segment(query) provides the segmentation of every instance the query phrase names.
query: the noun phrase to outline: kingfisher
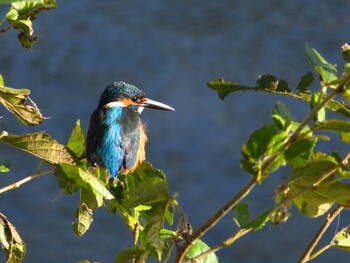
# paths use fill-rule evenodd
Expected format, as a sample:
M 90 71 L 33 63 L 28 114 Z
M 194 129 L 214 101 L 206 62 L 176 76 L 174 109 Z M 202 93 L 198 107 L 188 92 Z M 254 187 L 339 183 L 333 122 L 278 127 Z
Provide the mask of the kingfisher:
M 115 82 L 106 87 L 100 97 L 97 108 L 92 112 L 86 142 L 86 149 L 85 153 L 87 160 L 95 165 L 99 165 L 103 164 L 108 170 L 111 176 L 115 178 L 120 173 L 127 173 L 132 171 L 136 168 L 138 164 L 145 160 L 145 144 L 147 140 L 145 129 L 140 117 L 144 107 L 169 111 L 175 111 L 175 109 L 165 104 L 146 98 L 144 92 L 135 86 L 122 81 L 119 82 Z

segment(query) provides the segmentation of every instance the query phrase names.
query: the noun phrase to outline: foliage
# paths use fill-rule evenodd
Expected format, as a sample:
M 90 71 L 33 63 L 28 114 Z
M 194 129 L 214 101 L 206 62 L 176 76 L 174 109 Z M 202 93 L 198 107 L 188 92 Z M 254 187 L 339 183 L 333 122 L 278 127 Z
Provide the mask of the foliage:
M 132 246 L 115 253 L 114 262 L 144 262 L 150 258 L 163 262 L 173 258 L 174 262 L 219 262 L 215 252 L 221 249 L 234 244 L 238 239 L 252 231 L 258 231 L 268 224 L 275 225 L 284 223 L 292 216 L 290 207 L 295 206 L 303 216 L 312 218 L 325 216 L 325 221 L 298 262 L 306 262 L 318 256 L 329 248 L 350 250 L 349 230 L 350 226 L 344 226 L 327 245 L 315 251 L 316 246 L 330 224 L 343 209 L 350 207 L 349 197 L 350 191 L 348 162 L 350 152 L 342 156 L 337 150 L 333 134 L 339 136 L 341 142 L 345 144 L 350 143 L 350 109 L 349 105 L 350 97 L 350 46 L 343 45 L 341 55 L 345 62 L 341 75 L 335 66 L 327 62 L 315 49 L 306 44 L 305 49 L 305 57 L 318 76 L 309 71 L 302 76 L 297 86 L 293 89 L 289 87 L 287 82 L 270 74 L 261 75 L 253 87 L 243 85 L 218 79 L 209 82 L 208 87 L 216 91 L 222 100 L 236 91 L 252 91 L 265 92 L 303 101 L 309 104 L 311 109 L 302 121 L 298 120 L 287 106 L 281 102 L 276 102 L 272 109 L 271 122 L 252 132 L 249 139 L 241 148 L 241 169 L 252 176 L 251 181 L 245 186 L 201 227 L 193 231 L 174 195 L 170 194 L 164 173 L 152 167 L 150 163 L 142 162 L 133 173 L 122 174 L 115 180 L 111 179 L 104 167 L 92 167 L 84 157 L 85 145 L 85 136 L 78 119 L 67 144 L 59 143 L 47 133 L 39 132 L 17 135 L 4 131 L 0 134 L 0 141 L 15 147 L 39 158 L 41 163 L 37 172 L 9 186 L 0 189 L 0 193 L 16 188 L 22 184 L 49 173 L 54 173 L 62 193 L 70 195 L 79 194 L 80 197 L 75 216 L 72 215 L 72 230 L 78 236 L 85 235 L 93 222 L 93 214 L 96 209 L 103 209 L 112 216 L 121 216 L 130 230 L 134 241 Z M 41 11 L 56 8 L 56 2 L 52 0 L 38 0 L 14 1 L 8 0 L 0 3 L 11 4 L 9 11 L 0 23 L 9 22 L 9 27 L 4 32 L 12 27 L 20 32 L 18 38 L 23 47 L 30 48 L 37 40 L 33 34 L 32 21 Z M 32 126 L 40 124 L 43 118 L 36 104 L 29 97 L 30 91 L 26 89 L 16 89 L 5 86 L 3 78 L 0 74 L 0 103 L 14 115 L 23 124 Z M 290 166 L 290 176 L 276 188 L 274 206 L 265 208 L 264 212 L 254 218 L 250 210 L 249 204 L 242 201 L 257 184 L 263 184 L 272 174 L 284 166 Z M 4 250 L 7 262 L 21 262 L 26 254 L 26 245 L 5 215 L 0 214 L 0 242 Z M 217 245 L 209 246 L 200 239 L 223 217 L 230 212 L 238 230 Z M 5 160 L 0 163 L 0 172 L 10 172 L 12 163 Z M 319 143 L 331 143 L 329 152 L 322 152 L 318 150 Z M 315 91 L 309 87 L 320 77 L 320 89 Z M 46 171 L 40 171 L 43 161 L 52 168 Z M 336 113 L 330 116 L 329 111 Z
M 22 1 L 14 0 L 0 0 L 0 4 L 3 3 L 7 3 L 12 4 L 10 8 L 4 19 L 0 22 L 0 26 L 6 21 L 9 23 L 8 27 L 0 31 L 5 32 L 11 28 L 18 30 L 19 33 L 17 37 L 19 41 L 24 48 L 31 48 L 38 40 L 36 36 L 34 36 L 34 31 L 32 22 L 36 17 L 36 15 L 45 10 L 48 10 L 56 8 L 56 0 L 26 0 Z

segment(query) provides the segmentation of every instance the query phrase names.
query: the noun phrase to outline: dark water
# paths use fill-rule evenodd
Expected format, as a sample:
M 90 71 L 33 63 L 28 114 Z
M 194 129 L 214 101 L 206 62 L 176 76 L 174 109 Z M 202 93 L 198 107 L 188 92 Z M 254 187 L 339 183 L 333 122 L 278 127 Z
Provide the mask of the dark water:
M 59 1 L 57 10 L 41 14 L 35 22 L 35 28 L 40 41 L 31 51 L 24 51 L 16 41 L 16 35 L 13 31 L 0 35 L 1 46 L 0 53 L 1 62 L 0 70 L 8 86 L 32 89 L 32 96 L 48 119 L 39 127 L 25 127 L 3 110 L 0 128 L 17 134 L 45 130 L 60 142 L 65 143 L 76 120 L 80 119 L 86 131 L 89 115 L 96 105 L 100 93 L 111 81 L 122 80 L 135 84 L 144 90 L 149 97 L 176 107 L 176 113 L 144 111 L 143 118 L 147 123 L 149 139 L 147 151 L 148 160 L 166 173 L 171 191 L 179 193 L 179 200 L 194 228 L 198 227 L 241 188 L 251 178 L 239 169 L 240 148 L 254 129 L 269 121 L 274 100 L 283 100 L 292 107 L 294 102 L 257 93 L 237 93 L 222 101 L 206 85 L 206 81 L 222 77 L 252 86 L 260 73 L 271 73 L 288 81 L 292 88 L 309 69 L 303 57 L 304 44 L 309 43 L 333 63 L 340 63 L 340 46 L 349 40 L 349 1 L 271 1 Z M 131 245 L 131 235 L 118 216 L 113 217 L 101 210 L 97 212 L 90 231 L 82 238 L 76 238 L 70 229 L 79 197 L 61 196 L 55 178 L 49 175 L 2 195 L 0 209 L 16 227 L 26 242 L 28 253 L 24 262 L 72 262 L 83 259 L 111 262 L 118 250 Z M 221 262 L 296 262 L 322 220 L 304 219 L 294 210 L 294 217 L 285 224 L 277 227 L 269 227 L 240 239 L 236 245 L 218 253 Z M 0 158 L 14 161 L 12 173 L 1 175 L 1 187 L 33 173 L 39 163 L 35 158 L 2 145 Z M 263 185 L 256 188 L 248 199 L 256 213 L 261 212 L 273 203 L 274 189 L 287 173 L 288 169 L 274 175 Z M 230 215 L 203 239 L 210 245 L 214 245 L 235 232 L 232 216 Z M 333 259 L 346 260 L 349 256 L 344 252 L 332 250 L 314 262 L 329 262 Z M 294 105 L 294 113 L 301 116 L 307 112 L 309 106 L 299 103 Z M 341 217 L 341 223 L 346 224 L 346 217 Z

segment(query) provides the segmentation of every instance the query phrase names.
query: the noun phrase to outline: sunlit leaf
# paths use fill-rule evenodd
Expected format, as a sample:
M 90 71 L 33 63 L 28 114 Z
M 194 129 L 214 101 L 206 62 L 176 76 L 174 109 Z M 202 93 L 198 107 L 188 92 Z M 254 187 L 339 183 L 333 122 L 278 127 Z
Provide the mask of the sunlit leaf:
M 128 206 L 135 207 L 141 204 L 144 205 L 151 205 L 155 203 L 162 202 L 167 202 L 171 197 L 168 191 L 168 187 L 165 180 L 165 176 L 163 172 L 159 170 L 155 169 L 148 162 L 144 162 L 139 165 L 135 171 L 126 175 L 127 176 L 126 180 L 127 186 L 123 202 L 127 203 Z
M 80 120 L 77 120 L 75 128 L 73 129 L 68 142 L 67 147 L 74 155 L 75 157 L 79 157 L 82 156 L 85 150 L 85 135 L 80 125 Z
M 42 116 L 39 110 L 34 102 L 29 98 L 30 90 L 26 89 L 15 89 L 7 87 L 0 85 L 0 103 L 4 106 L 11 112 L 23 123 L 27 125 L 39 125 L 42 121 Z
M 318 105 L 322 102 L 323 98 L 323 96 L 321 92 L 316 92 L 312 94 L 312 98 L 310 104 L 312 109 Z M 314 116 L 313 118 L 315 123 L 325 121 L 326 117 L 326 112 L 324 107 L 322 107 Z
M 344 228 L 335 235 L 331 243 L 331 247 L 334 248 L 342 249 L 348 251 L 350 251 L 350 226 L 348 226 Z
M 264 155 L 272 154 L 278 151 L 285 141 L 287 134 L 283 131 L 278 131 L 277 126 L 274 124 L 270 125 L 266 125 L 253 132 L 250 137 L 248 141 L 242 148 L 242 154 L 244 158 L 258 159 Z
M 26 247 L 24 242 L 23 242 L 16 229 L 8 220 L 3 214 L 0 214 L 0 242 L 4 250 L 5 250 L 6 260 L 7 263 L 18 263 L 22 261 L 23 260 L 26 253 Z
M 125 249 L 118 254 L 115 258 L 113 262 L 114 263 L 124 263 L 129 262 L 142 263 L 146 260 L 149 253 L 146 249 L 142 249 L 137 247 L 132 247 L 134 248 L 129 248 Z
M 74 166 L 67 164 L 62 163 L 57 166 L 55 174 L 58 176 L 63 176 L 70 180 L 74 181 L 77 185 L 81 187 L 92 191 L 96 196 L 109 200 L 115 198 L 107 188 L 104 182 L 87 171 L 84 170 L 78 166 Z
M 292 143 L 290 147 L 284 152 L 285 158 L 293 167 L 297 168 L 305 166 L 309 161 L 312 155 L 313 151 L 314 148 L 316 144 L 316 140 L 314 139 L 302 139 L 302 140 Z
M 271 209 L 268 210 L 261 214 L 248 224 L 243 228 L 247 229 L 251 229 L 250 228 L 255 231 L 260 230 L 263 226 L 264 228 L 265 224 L 269 221 L 269 216 L 271 212 Z
M 311 217 L 315 217 L 320 216 L 327 212 L 335 202 L 347 207 L 349 206 L 350 186 L 344 183 L 333 181 L 331 176 L 329 176 L 325 179 L 315 188 L 314 185 L 322 176 L 330 174 L 331 175 L 337 172 L 338 163 L 333 156 L 324 157 L 318 154 L 314 154 L 312 158 L 316 159 L 302 168 L 294 169 L 292 175 L 292 179 L 289 183 L 291 194 L 296 196 L 293 200 L 293 202 L 304 215 Z M 298 194 L 303 191 L 302 195 Z
M 9 134 L 5 131 L 0 134 L 0 141 L 8 144 L 18 148 L 34 155 L 51 164 L 60 164 L 58 163 L 75 164 L 71 156 L 64 145 L 60 144 L 55 140 L 48 134 L 40 132 L 22 135 L 15 135 Z
M 76 235 L 81 236 L 88 230 L 93 220 L 93 211 L 102 206 L 104 202 L 102 197 L 97 195 L 92 191 L 89 189 L 85 188 L 81 188 L 80 192 L 80 196 L 79 207 L 77 210 L 76 215 L 76 222 L 74 222 L 72 226 L 73 230 Z
M 350 122 L 348 121 L 341 120 L 337 119 L 334 119 L 330 120 L 326 120 L 322 122 L 318 123 L 316 123 L 315 128 L 318 130 L 327 130 L 343 132 L 350 132 Z
M 308 61 L 320 75 L 323 81 L 327 83 L 329 83 L 333 81 L 338 79 L 337 71 L 335 67 L 331 64 L 326 61 L 315 49 L 306 44 L 305 47 L 305 55 Z
M 350 132 L 340 132 L 340 135 L 339 135 L 342 142 L 346 143 L 350 143 Z
M 295 121 L 295 117 L 292 114 L 287 106 L 283 103 L 279 101 L 277 102 L 276 102 L 273 108 L 272 114 L 272 118 L 277 125 L 279 129 L 285 130 L 289 127 L 293 120 L 294 121 Z
M 186 254 L 186 259 L 190 259 L 200 255 L 201 254 L 210 249 L 210 247 L 205 243 L 199 239 L 197 239 L 190 247 Z M 217 257 L 215 253 L 211 253 L 206 256 L 200 259 L 196 260 L 196 263 L 217 263 L 219 262 Z
M 45 10 L 56 8 L 56 0 L 37 0 L 15 1 L 6 1 L 6 0 L 2 3 L 12 3 L 10 9 L 6 15 L 6 18 L 10 24 L 14 29 L 18 30 L 19 33 L 17 37 L 21 44 L 25 48 L 30 48 L 37 42 L 37 38 L 34 34 L 34 30 L 32 24 L 32 22 L 35 18 L 37 14 Z
M 1 162 L 0 163 L 0 172 L 9 172 L 12 165 L 12 163 L 10 161 L 6 160 Z
M 126 188 L 123 192 L 122 205 L 125 207 L 136 209 L 140 207 L 147 207 L 147 209 L 142 211 L 142 215 L 145 220 L 143 224 L 144 228 L 141 236 L 143 241 L 148 247 L 152 248 L 152 253 L 159 261 L 161 258 L 163 249 L 165 245 L 164 239 L 161 238 L 160 233 L 164 226 L 164 220 L 166 219 L 172 223 L 173 219 L 173 215 L 169 209 L 172 205 L 173 197 L 169 195 L 168 188 L 166 183 L 164 174 L 159 170 L 155 169 L 147 162 L 142 162 L 134 172 L 125 175 L 125 183 Z M 124 177 L 120 177 L 121 182 L 124 181 Z
M 89 228 L 93 220 L 93 216 L 92 218 L 93 213 L 91 209 L 84 203 L 80 203 L 80 205 L 78 209 L 77 210 L 76 215 L 77 221 L 72 224 L 72 228 L 74 233 L 78 236 L 82 236 Z

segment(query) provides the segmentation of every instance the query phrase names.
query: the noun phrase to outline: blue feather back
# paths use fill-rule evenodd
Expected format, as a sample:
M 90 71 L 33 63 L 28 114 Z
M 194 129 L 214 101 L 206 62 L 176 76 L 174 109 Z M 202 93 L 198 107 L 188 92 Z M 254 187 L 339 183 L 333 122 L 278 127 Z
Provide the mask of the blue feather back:
M 116 177 L 121 166 L 122 166 L 124 158 L 124 151 L 122 147 L 121 126 L 117 124 L 120 123 L 123 113 L 123 109 L 118 107 L 110 109 L 106 111 L 104 118 L 102 135 L 98 143 L 96 150 L 97 154 L 101 157 L 105 165 L 109 171 L 112 177 Z

